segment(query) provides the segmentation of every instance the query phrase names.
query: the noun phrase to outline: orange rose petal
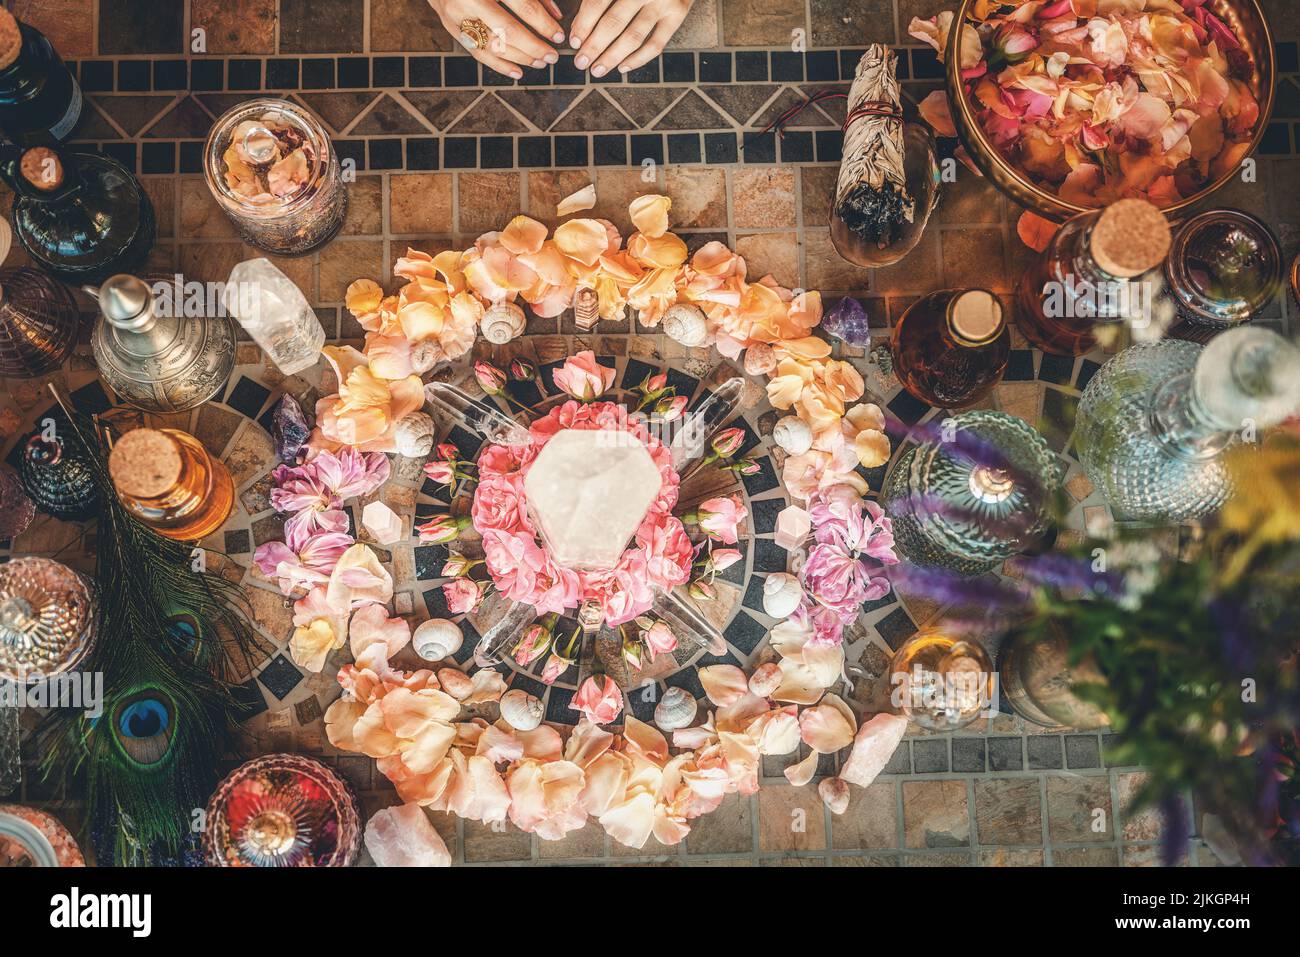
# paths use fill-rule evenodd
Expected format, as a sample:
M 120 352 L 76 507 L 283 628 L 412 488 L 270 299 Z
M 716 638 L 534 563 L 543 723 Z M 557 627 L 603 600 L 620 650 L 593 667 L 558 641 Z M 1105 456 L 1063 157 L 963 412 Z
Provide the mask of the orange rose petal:
M 547 229 L 545 225 L 527 216 L 520 215 L 513 218 L 499 236 L 500 245 L 516 255 L 536 253 L 541 247 L 547 236 Z
M 629 205 L 629 214 L 632 222 L 640 232 L 652 239 L 663 236 L 668 228 L 668 212 L 671 207 L 671 199 L 662 195 L 653 194 L 636 197 Z
M 365 315 L 376 311 L 384 297 L 382 287 L 375 281 L 368 279 L 360 279 L 351 283 L 348 287 L 345 294 L 345 307 L 355 316 Z
M 588 185 L 564 198 L 557 204 L 556 215 L 561 217 L 592 208 L 596 202 L 596 194 L 594 185 Z
M 554 241 L 557 248 L 567 256 L 588 267 L 594 266 L 609 246 L 609 237 L 605 227 L 600 221 L 592 219 L 575 219 L 564 223 L 555 230 Z

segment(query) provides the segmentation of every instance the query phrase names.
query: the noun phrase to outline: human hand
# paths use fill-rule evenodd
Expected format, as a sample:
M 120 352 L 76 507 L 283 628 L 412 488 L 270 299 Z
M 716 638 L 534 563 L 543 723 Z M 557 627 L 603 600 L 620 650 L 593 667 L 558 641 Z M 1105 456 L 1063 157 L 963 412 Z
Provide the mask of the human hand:
M 583 0 L 570 32 L 570 45 L 578 50 L 574 66 L 584 70 L 590 65 L 592 76 L 600 77 L 615 67 L 625 73 L 646 64 L 662 51 L 690 11 L 693 0 Z
M 558 20 L 562 13 L 554 0 L 504 0 L 503 4 L 492 0 L 427 0 L 449 34 L 469 50 L 474 58 L 496 72 L 518 79 L 522 78 L 522 66 L 542 67 L 559 59 L 553 46 L 538 37 L 548 37 L 554 43 L 564 42 L 564 32 Z M 491 35 L 486 44 L 476 47 L 474 35 L 461 30 L 462 21 L 476 19 L 482 21 Z

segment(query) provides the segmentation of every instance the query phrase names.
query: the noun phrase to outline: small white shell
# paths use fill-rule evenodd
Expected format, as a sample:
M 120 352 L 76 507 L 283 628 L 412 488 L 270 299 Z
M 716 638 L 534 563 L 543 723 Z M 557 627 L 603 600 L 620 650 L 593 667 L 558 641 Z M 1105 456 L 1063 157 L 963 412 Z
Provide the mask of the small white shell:
M 823 779 L 818 786 L 819 793 L 825 805 L 836 815 L 841 815 L 846 811 L 849 803 L 850 794 L 848 785 L 843 779 L 836 777 Z
M 474 691 L 472 679 L 462 671 L 451 667 L 443 667 L 438 670 L 436 676 L 443 691 L 458 701 L 464 701 Z
M 689 726 L 696 716 L 698 707 L 696 700 L 690 693 L 679 687 L 669 687 L 654 710 L 654 722 L 662 731 L 675 731 Z
M 520 731 L 530 731 L 540 726 L 544 713 L 544 708 L 540 699 L 521 689 L 513 689 L 506 692 L 500 699 L 500 716 L 513 728 Z
M 744 357 L 744 366 L 746 373 L 752 376 L 764 375 L 774 370 L 777 365 L 777 359 L 773 347 L 766 343 L 754 343 L 746 349 Z
M 664 333 L 684 346 L 691 347 L 703 345 L 707 338 L 707 327 L 703 312 L 695 305 L 684 303 L 677 303 L 667 309 L 662 320 L 662 325 Z
M 750 677 L 748 681 L 749 691 L 757 697 L 769 697 L 782 684 L 783 676 L 779 666 L 774 662 L 768 662 L 758 667 Z
M 524 313 L 521 307 L 511 302 L 499 302 L 488 308 L 479 322 L 485 339 L 494 344 L 505 344 L 523 333 L 526 323 Z
M 427 338 L 412 342 L 410 350 L 410 359 L 414 373 L 422 375 L 431 370 L 437 363 L 441 357 L 442 353 L 441 347 L 435 339 Z
M 792 455 L 798 455 L 808 451 L 812 443 L 812 434 L 810 426 L 798 416 L 788 415 L 778 420 L 774 425 L 772 435 L 773 441 L 785 451 Z
M 427 661 L 439 661 L 459 650 L 463 642 L 463 636 L 459 627 L 453 621 L 438 618 L 425 621 L 417 627 L 412 637 L 412 646 L 418 656 Z
M 416 458 L 428 455 L 433 446 L 435 427 L 432 417 L 421 411 L 414 411 L 402 417 L 396 424 L 394 438 L 397 453 L 409 458 Z
M 804 596 L 804 590 L 795 576 L 788 573 L 775 573 L 768 576 L 763 585 L 763 607 L 766 614 L 775 619 L 785 619 L 797 609 Z

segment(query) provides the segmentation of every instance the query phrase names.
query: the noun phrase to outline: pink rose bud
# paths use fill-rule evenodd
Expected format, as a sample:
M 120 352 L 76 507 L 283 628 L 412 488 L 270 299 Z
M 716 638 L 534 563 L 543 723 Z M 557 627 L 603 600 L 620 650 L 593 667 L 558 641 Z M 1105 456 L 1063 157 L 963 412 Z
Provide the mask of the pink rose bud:
M 646 647 L 653 656 L 671 652 L 676 649 L 678 643 L 677 638 L 667 623 L 661 620 L 655 622 L 648 628 L 643 630 L 640 636 Z
M 713 600 L 716 596 L 716 589 L 709 583 L 702 581 L 695 581 L 690 584 L 688 590 L 691 597 L 701 600 Z
M 490 396 L 496 396 L 502 393 L 507 381 L 505 373 L 489 363 L 482 361 L 477 361 L 474 366 L 474 372 L 476 380 L 485 393 Z
M 1015 23 L 1009 21 L 1003 23 L 994 34 L 994 47 L 1002 52 L 1007 62 L 1014 63 L 1024 59 L 1034 49 L 1039 45 L 1038 39 Z
M 513 656 L 516 662 L 522 666 L 527 666 L 539 658 L 551 647 L 552 635 L 542 624 L 534 623 L 525 632 L 523 636 L 514 649 Z
M 757 461 L 748 458 L 739 460 L 732 466 L 732 470 L 737 474 L 744 475 L 751 475 L 756 474 L 761 470 L 761 466 Z
M 629 638 L 625 638 L 622 645 L 621 651 L 621 655 L 624 661 L 631 667 L 636 670 L 642 669 L 642 648 L 640 643 Z
M 536 367 L 530 362 L 521 358 L 515 358 L 510 362 L 509 370 L 512 377 L 517 381 L 531 381 L 535 379 L 536 375 Z
M 727 458 L 734 454 L 741 446 L 745 438 L 745 431 L 737 426 L 722 431 L 716 434 L 711 441 L 713 452 L 720 457 Z
M 660 392 L 667 387 L 667 377 L 666 373 L 660 373 L 647 377 L 643 384 L 643 389 L 647 394 Z
M 719 571 L 724 570 L 742 559 L 742 553 L 735 549 L 716 549 L 710 554 L 709 563 L 714 571 Z
M 436 448 L 436 454 L 442 460 L 455 463 L 458 459 L 459 451 L 455 445 L 450 443 L 441 443 Z
M 443 585 L 444 597 L 450 612 L 454 614 L 461 614 L 470 612 L 476 607 L 483 597 L 483 590 L 481 584 L 466 578 L 458 578 Z
M 451 484 L 454 479 L 454 464 L 450 461 L 444 460 L 440 461 L 431 461 L 425 464 L 423 471 L 428 478 L 438 484 Z
M 472 566 L 472 562 L 463 555 L 452 554 L 444 564 L 441 573 L 443 577 L 461 577 L 468 574 Z
M 551 686 L 574 662 L 553 651 L 544 666 L 540 679 L 544 683 Z
M 654 412 L 665 421 L 669 422 L 678 420 L 687 406 L 688 398 L 680 396 L 665 396 L 656 403 Z
M 421 541 L 426 543 L 445 544 L 457 539 L 460 533 L 469 523 L 469 518 L 458 519 L 448 514 L 441 514 L 416 527 Z

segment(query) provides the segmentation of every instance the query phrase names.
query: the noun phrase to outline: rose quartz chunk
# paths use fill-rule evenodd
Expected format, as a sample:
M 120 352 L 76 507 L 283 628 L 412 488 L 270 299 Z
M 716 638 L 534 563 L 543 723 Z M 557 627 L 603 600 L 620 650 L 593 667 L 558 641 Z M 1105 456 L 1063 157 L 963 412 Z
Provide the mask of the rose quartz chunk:
M 368 821 L 364 835 L 365 846 L 377 865 L 383 867 L 451 867 L 451 856 L 443 840 L 431 823 L 422 807 L 413 804 L 380 809 Z
M 376 501 L 365 505 L 362 514 L 362 524 L 378 544 L 385 545 L 394 543 L 402 537 L 402 519 L 392 509 L 382 502 Z
M 578 570 L 600 570 L 614 567 L 660 491 L 662 478 L 646 447 L 634 436 L 622 431 L 564 429 L 546 442 L 528 471 L 524 483 L 528 507 L 554 560 Z
M 774 541 L 777 546 L 789 551 L 794 551 L 805 541 L 811 528 L 811 516 L 806 510 L 798 506 L 791 505 L 782 510 L 777 516 L 775 528 Z
M 869 786 L 888 763 L 903 737 L 908 725 L 907 718 L 881 712 L 862 724 L 857 733 L 849 755 L 841 769 L 839 778 L 862 787 Z

